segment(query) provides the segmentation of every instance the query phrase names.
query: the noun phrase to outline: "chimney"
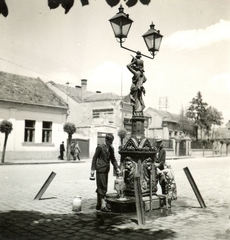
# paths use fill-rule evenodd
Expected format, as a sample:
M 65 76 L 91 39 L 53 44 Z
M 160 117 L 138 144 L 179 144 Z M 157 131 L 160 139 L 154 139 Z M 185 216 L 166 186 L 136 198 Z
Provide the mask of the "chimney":
M 86 96 L 87 86 L 87 79 L 81 79 L 81 83 L 82 93 L 82 100 L 84 100 Z

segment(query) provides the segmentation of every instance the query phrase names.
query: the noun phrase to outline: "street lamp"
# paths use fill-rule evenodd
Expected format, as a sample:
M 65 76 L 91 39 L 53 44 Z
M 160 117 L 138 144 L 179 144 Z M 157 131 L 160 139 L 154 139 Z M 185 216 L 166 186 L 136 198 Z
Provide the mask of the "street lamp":
M 113 17 L 109 20 L 111 24 L 112 28 L 114 32 L 115 37 L 118 39 L 120 44 L 124 42 L 127 37 L 133 21 L 129 17 L 129 15 L 124 13 L 124 9 L 121 4 L 121 6 L 119 8 L 119 12 Z
M 136 53 L 136 56 L 132 58 L 131 62 L 126 65 L 129 71 L 133 74 L 129 97 L 130 99 L 130 107 L 133 108 L 131 122 L 132 126 L 131 131 L 131 135 L 127 142 L 119 148 L 119 154 L 121 155 L 120 164 L 121 172 L 127 171 L 128 176 L 133 176 L 133 174 L 141 179 L 141 184 L 145 186 L 144 188 L 138 187 L 137 178 L 134 184 L 134 177 L 129 180 L 127 179 L 122 181 L 125 186 L 124 195 L 132 198 L 122 198 L 122 202 L 117 199 L 106 199 L 110 205 L 112 210 L 116 204 L 116 208 L 123 209 L 122 204 L 126 204 L 130 210 L 131 209 L 133 199 L 135 194 L 133 186 L 138 188 L 138 197 L 143 196 L 149 196 L 150 200 L 149 209 L 152 210 L 152 197 L 156 195 L 157 187 L 156 183 L 155 168 L 154 162 L 156 158 L 156 149 L 145 136 L 145 124 L 146 118 L 144 115 L 143 111 L 145 107 L 144 102 L 142 97 L 145 93 L 145 89 L 143 85 L 147 79 L 144 72 L 144 63 L 140 56 L 143 56 L 152 59 L 159 50 L 163 36 L 155 29 L 153 24 L 151 24 L 150 28 L 143 36 L 149 52 L 151 53 L 152 57 L 144 55 L 137 51 L 127 48 L 122 45 L 125 41 L 127 37 L 133 22 L 129 17 L 129 15 L 124 13 L 124 8 L 120 5 L 119 12 L 109 20 L 111 24 L 114 34 L 121 47 L 129 51 Z M 138 204 L 138 211 L 141 212 L 142 208 L 141 204 Z M 131 169 L 135 169 L 135 173 L 131 170 Z M 129 199 L 129 203 L 125 201 Z M 144 212 L 140 214 L 143 216 Z M 159 198 L 158 202 L 160 202 Z
M 132 52 L 137 53 L 137 51 L 132 50 L 123 46 L 122 43 L 124 43 L 127 37 L 132 24 L 133 20 L 130 19 L 128 14 L 124 13 L 124 9 L 121 4 L 119 8 L 119 12 L 113 17 L 109 20 L 111 24 L 114 34 L 120 44 L 120 48 L 121 47 Z M 152 57 L 147 56 L 143 54 L 141 54 L 141 55 L 151 59 L 153 59 L 156 54 L 159 50 L 161 42 L 163 35 L 160 34 L 160 31 L 155 29 L 153 23 L 152 23 L 149 30 L 141 37 L 143 37 L 149 52 L 151 53 Z
M 155 29 L 155 25 L 153 23 L 150 25 L 150 29 L 141 37 L 143 37 L 149 52 L 153 55 L 153 58 L 159 50 L 161 42 L 163 37 L 160 33 L 160 31 Z

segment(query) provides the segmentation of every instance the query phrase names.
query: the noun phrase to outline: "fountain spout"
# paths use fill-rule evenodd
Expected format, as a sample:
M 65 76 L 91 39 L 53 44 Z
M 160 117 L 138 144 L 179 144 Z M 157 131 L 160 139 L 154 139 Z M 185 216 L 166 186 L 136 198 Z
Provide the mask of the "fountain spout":
M 125 170 L 123 170 L 121 174 L 116 177 L 114 185 L 114 189 L 116 190 L 118 194 L 118 198 L 119 200 L 123 200 L 127 198 L 124 195 L 125 186 L 124 181 L 124 176 Z

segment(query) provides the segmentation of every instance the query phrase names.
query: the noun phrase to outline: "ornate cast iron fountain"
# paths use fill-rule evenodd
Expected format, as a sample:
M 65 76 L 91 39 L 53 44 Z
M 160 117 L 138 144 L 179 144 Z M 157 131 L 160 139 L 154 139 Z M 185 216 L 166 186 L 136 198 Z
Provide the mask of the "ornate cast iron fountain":
M 152 195 L 155 196 L 157 190 L 154 164 L 156 153 L 156 149 L 152 147 L 149 141 L 145 136 L 144 131 L 144 123 L 145 119 L 143 113 L 145 107 L 144 102 L 142 97 L 145 93 L 145 89 L 143 85 L 147 79 L 144 74 L 144 63 L 141 58 L 142 56 L 153 59 L 158 51 L 163 37 L 160 33 L 160 31 L 155 29 L 153 22 L 150 26 L 150 29 L 141 37 L 143 37 L 147 47 L 152 56 L 150 57 L 123 46 L 128 34 L 133 21 L 130 19 L 129 14 L 124 13 L 124 9 L 121 5 L 117 14 L 109 20 L 111 24 L 114 34 L 121 47 L 126 50 L 136 53 L 136 55 L 127 66 L 129 70 L 133 75 L 131 88 L 130 91 L 130 98 L 133 109 L 132 122 L 132 131 L 131 136 L 124 146 L 122 146 L 119 152 L 121 156 L 121 162 L 120 166 L 123 174 L 116 179 L 115 184 L 115 188 L 118 193 L 115 198 L 109 197 L 107 200 L 112 206 L 117 204 L 118 208 L 113 210 L 119 210 L 122 212 L 126 211 L 126 204 L 130 201 L 133 202 L 134 190 L 134 175 L 140 175 L 141 193 L 143 197 L 148 196 L 152 199 Z M 127 206 L 130 210 L 135 210 L 135 205 L 133 209 L 129 203 Z M 119 206 L 125 206 L 123 207 L 119 208 Z
M 144 104 L 142 96 L 145 92 L 143 84 L 147 79 L 144 74 L 143 61 L 141 59 L 141 53 L 137 51 L 137 54 L 127 66 L 127 67 L 133 74 L 130 96 L 133 112 L 131 121 L 132 123 L 132 129 L 131 136 L 124 146 L 121 146 L 119 153 L 121 155 L 120 164 L 122 175 L 115 180 L 115 185 L 114 187 L 118 194 L 114 197 L 108 196 L 107 201 L 112 206 L 112 211 L 119 212 L 126 212 L 135 211 L 134 186 L 134 175 L 140 175 L 141 191 L 142 197 L 151 197 L 156 195 L 157 189 L 156 177 L 154 165 L 156 154 L 156 148 L 151 145 L 149 140 L 145 137 L 144 130 L 145 132 L 144 125 L 145 119 L 143 114 Z

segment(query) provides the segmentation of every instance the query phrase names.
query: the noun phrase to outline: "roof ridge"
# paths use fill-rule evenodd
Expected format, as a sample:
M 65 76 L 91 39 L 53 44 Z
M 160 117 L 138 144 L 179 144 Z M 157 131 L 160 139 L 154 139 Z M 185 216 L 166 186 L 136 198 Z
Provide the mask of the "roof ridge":
M 2 101 L 32 104 L 34 105 L 60 107 L 64 107 L 64 108 L 68 106 L 65 101 L 60 98 L 54 91 L 49 88 L 43 80 L 38 77 L 37 78 L 28 76 L 0 71 L 0 81 L 2 84 L 0 91 Z

